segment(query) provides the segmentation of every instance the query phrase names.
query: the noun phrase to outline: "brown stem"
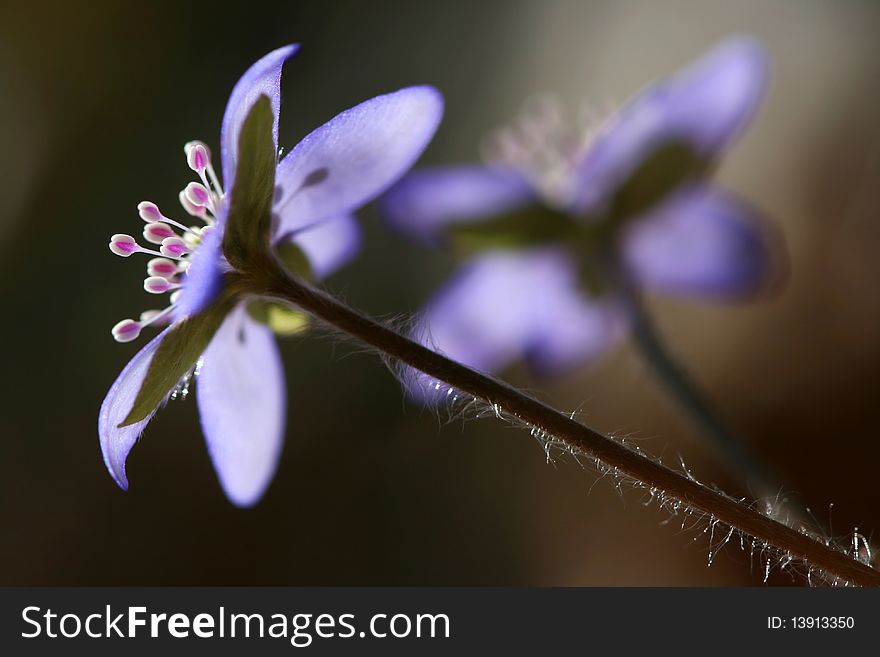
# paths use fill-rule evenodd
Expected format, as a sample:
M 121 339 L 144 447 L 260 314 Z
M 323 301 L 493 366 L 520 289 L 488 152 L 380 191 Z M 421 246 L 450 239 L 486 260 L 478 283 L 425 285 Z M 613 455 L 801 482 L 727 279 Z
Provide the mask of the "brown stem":
M 748 506 L 724 496 L 640 454 L 504 383 L 485 376 L 430 350 L 361 314 L 321 290 L 317 289 L 277 268 L 271 274 L 241 281 L 251 293 L 296 305 L 334 328 L 399 361 L 501 409 L 505 413 L 543 431 L 579 451 L 645 485 L 663 491 L 670 497 L 774 548 L 849 584 L 864 586 L 880 586 L 880 572 L 838 551 L 757 512 Z

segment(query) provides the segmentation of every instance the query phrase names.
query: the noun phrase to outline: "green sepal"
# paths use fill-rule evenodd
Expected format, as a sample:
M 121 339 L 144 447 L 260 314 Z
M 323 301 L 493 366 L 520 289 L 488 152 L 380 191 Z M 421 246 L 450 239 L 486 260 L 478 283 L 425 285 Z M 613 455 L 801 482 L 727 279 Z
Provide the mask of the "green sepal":
M 268 96 L 262 95 L 254 104 L 244 121 L 239 136 L 238 155 L 234 183 L 232 188 L 223 239 L 223 254 L 235 269 L 246 269 L 248 264 L 265 257 L 270 249 L 271 214 L 275 183 L 276 153 L 272 132 L 274 117 Z
M 579 228 L 569 216 L 545 207 L 536 205 L 481 222 L 452 224 L 447 233 L 455 253 L 461 257 L 466 257 L 478 252 L 493 249 L 519 249 L 548 243 L 569 241 L 575 238 Z
M 141 421 L 154 411 L 187 372 L 193 367 L 204 352 L 222 322 L 235 305 L 237 299 L 228 292 L 224 292 L 206 308 L 197 314 L 177 322 L 165 336 L 152 358 L 148 370 L 132 407 L 124 421 L 117 426 L 120 428 Z
M 642 216 L 684 184 L 705 174 L 709 162 L 690 145 L 682 141 L 667 141 L 654 149 L 628 177 L 613 195 L 604 215 L 584 217 L 580 233 L 569 243 L 579 258 L 579 280 L 581 288 L 590 296 L 599 297 L 615 286 L 614 279 L 617 275 L 613 270 L 616 266 L 611 255 L 620 252 L 615 243 L 620 237 L 624 223 Z
M 310 261 L 304 251 L 294 241 L 288 241 L 278 244 L 275 248 L 276 255 L 285 266 L 289 272 L 307 280 L 313 280 L 313 273 Z
M 267 326 L 278 336 L 290 336 L 300 333 L 308 327 L 311 318 L 307 313 L 289 308 L 284 305 L 264 300 L 256 300 L 248 303 L 247 310 L 250 317 L 256 321 Z
M 708 163 L 707 159 L 696 151 L 691 145 L 683 141 L 667 141 L 655 148 L 629 176 L 617 190 L 611 199 L 609 214 L 606 220 L 613 225 L 644 214 L 685 183 L 705 173 Z

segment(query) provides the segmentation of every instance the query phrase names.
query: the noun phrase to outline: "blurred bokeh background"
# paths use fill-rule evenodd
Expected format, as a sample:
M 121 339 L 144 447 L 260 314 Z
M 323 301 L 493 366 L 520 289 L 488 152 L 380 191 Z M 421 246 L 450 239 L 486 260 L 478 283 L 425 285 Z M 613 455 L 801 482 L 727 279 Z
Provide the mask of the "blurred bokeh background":
M 424 81 L 440 87 L 448 102 L 444 123 L 423 162 L 442 163 L 476 160 L 481 135 L 514 117 L 524 98 L 547 91 L 569 103 L 621 101 L 650 80 L 672 72 L 731 32 L 750 32 L 765 41 L 775 62 L 770 93 L 755 123 L 719 170 L 719 181 L 765 210 L 782 229 L 790 256 L 790 278 L 782 291 L 754 302 L 720 306 L 652 299 L 662 334 L 729 421 L 826 523 L 833 502 L 833 532 L 880 529 L 875 482 L 880 451 L 877 427 L 877 373 L 880 369 L 880 202 L 880 3 L 865 1 L 565 1 L 561 0 L 264 2 L 7 2 L 0 4 L 0 289 L 3 343 L 0 448 L 0 584 L 313 584 L 756 585 L 762 581 L 738 547 L 728 547 L 707 569 L 705 538 L 660 524 L 668 516 L 633 493 L 623 496 L 569 460 L 547 465 L 542 448 L 525 433 L 485 420 L 440 426 L 436 417 L 407 404 L 379 359 L 328 339 L 311 335 L 284 342 L 290 400 L 288 439 L 277 476 L 263 502 L 250 511 L 233 508 L 221 494 L 202 441 L 194 400 L 172 403 L 151 425 L 129 461 L 130 493 L 118 491 L 103 467 L 96 434 L 97 410 L 110 383 L 139 346 L 115 344 L 109 327 L 147 307 L 140 265 L 113 257 L 106 248 L 110 233 L 141 231 L 134 205 L 146 197 L 170 208 L 189 177 L 181 147 L 197 137 L 215 147 L 227 94 L 250 62 L 281 44 L 300 41 L 304 49 L 285 69 L 280 141 L 286 147 L 342 109 L 381 92 Z M 739 492 L 631 349 L 623 346 L 596 365 L 554 382 L 512 377 L 563 409 L 583 408 L 585 420 L 601 429 L 633 434 L 654 454 L 682 454 L 697 476 Z M 411 312 L 452 268 L 447 256 L 415 247 L 383 229 L 371 208 L 361 213 L 367 235 L 364 256 L 327 283 L 352 304 L 379 317 Z

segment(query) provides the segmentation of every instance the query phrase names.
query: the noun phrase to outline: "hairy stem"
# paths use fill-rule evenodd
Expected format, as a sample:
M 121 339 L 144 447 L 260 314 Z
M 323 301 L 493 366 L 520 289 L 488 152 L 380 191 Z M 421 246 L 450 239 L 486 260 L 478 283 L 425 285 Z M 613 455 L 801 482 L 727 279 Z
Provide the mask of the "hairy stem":
M 250 293 L 294 305 L 370 347 L 479 399 L 528 425 L 544 432 L 626 476 L 661 491 L 685 505 L 748 535 L 786 555 L 803 560 L 806 564 L 846 583 L 863 586 L 880 586 L 880 572 L 834 549 L 759 513 L 747 506 L 723 495 L 646 457 L 508 385 L 472 370 L 416 343 L 354 310 L 325 292 L 315 288 L 277 266 L 254 277 L 245 277 L 239 282 Z

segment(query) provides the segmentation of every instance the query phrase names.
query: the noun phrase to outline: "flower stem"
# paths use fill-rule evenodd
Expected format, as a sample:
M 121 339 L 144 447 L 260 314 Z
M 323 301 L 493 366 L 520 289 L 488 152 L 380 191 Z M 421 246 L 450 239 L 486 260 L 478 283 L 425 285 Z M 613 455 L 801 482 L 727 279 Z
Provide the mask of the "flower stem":
M 736 436 L 731 434 L 710 403 L 692 380 L 670 353 L 662 341 L 648 313 L 636 294 L 630 293 L 625 296 L 633 340 L 641 355 L 662 382 L 667 390 L 702 433 L 709 439 L 716 450 L 745 481 L 759 497 L 772 497 L 778 494 L 779 486 L 766 468 Z
M 833 548 L 759 513 L 752 508 L 711 489 L 648 458 L 512 387 L 465 367 L 417 343 L 363 315 L 328 294 L 287 273 L 279 266 L 252 278 L 244 277 L 240 282 L 248 293 L 295 305 L 334 329 L 339 330 L 370 347 L 479 399 L 502 412 L 561 441 L 572 449 L 585 454 L 621 474 L 665 494 L 698 513 L 706 514 L 712 522 L 720 522 L 757 540 L 758 544 L 774 548 L 784 555 L 803 560 L 808 566 L 824 572 L 840 582 L 863 586 L 880 586 L 880 572 Z

